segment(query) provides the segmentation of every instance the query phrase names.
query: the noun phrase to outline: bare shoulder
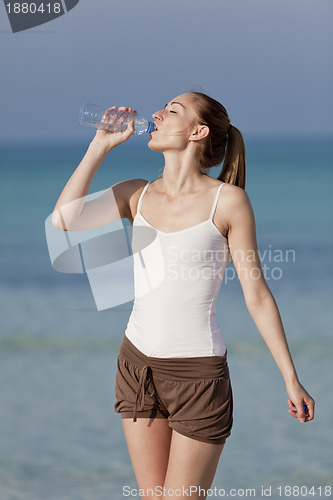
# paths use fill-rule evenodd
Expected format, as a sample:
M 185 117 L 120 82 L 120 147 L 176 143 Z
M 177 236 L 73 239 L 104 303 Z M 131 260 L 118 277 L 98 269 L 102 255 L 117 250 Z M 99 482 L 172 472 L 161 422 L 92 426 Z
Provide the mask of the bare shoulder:
M 221 200 L 223 197 L 224 204 L 231 208 L 235 208 L 235 206 L 241 207 L 245 207 L 251 205 L 250 200 L 248 195 L 244 189 L 233 184 L 225 183 L 221 191 L 222 191 L 221 196 Z
M 225 183 L 220 192 L 219 201 L 216 212 L 216 216 L 217 220 L 223 221 L 225 226 L 230 230 L 232 226 L 241 222 L 245 224 L 249 222 L 249 219 L 253 218 L 253 211 L 249 196 L 244 189 L 233 184 Z

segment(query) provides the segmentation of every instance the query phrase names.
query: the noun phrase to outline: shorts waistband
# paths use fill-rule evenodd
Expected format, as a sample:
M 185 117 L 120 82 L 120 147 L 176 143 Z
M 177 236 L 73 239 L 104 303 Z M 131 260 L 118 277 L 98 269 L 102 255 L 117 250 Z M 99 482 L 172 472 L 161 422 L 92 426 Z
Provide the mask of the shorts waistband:
M 139 368 L 143 368 L 147 366 L 151 367 L 157 377 L 175 381 L 197 379 L 215 379 L 229 374 L 227 359 L 227 350 L 223 356 L 178 357 L 166 358 L 150 357 L 141 352 L 129 339 L 125 334 L 120 350 L 120 354 L 126 358 Z

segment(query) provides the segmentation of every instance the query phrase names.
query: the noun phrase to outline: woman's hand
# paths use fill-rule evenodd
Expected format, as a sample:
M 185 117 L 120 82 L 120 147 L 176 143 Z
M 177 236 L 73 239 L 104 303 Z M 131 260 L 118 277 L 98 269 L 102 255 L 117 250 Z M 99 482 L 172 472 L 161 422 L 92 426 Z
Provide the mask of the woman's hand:
M 290 383 L 286 383 L 286 387 L 289 398 L 288 403 L 289 409 L 288 411 L 293 418 L 297 418 L 301 423 L 307 422 L 313 420 L 314 416 L 314 410 L 315 402 L 300 383 L 298 381 Z
M 107 124 L 120 126 L 127 119 L 129 115 L 133 110 L 132 108 L 124 107 L 119 107 L 118 109 L 114 106 L 107 110 L 102 120 L 102 123 L 105 124 L 105 128 L 99 128 L 96 133 L 95 137 L 92 142 L 93 144 L 97 145 L 102 148 L 108 152 L 115 147 L 126 141 L 133 134 L 135 130 L 134 125 L 134 119 L 132 119 L 128 122 L 128 126 L 124 132 L 113 132 L 108 130 Z

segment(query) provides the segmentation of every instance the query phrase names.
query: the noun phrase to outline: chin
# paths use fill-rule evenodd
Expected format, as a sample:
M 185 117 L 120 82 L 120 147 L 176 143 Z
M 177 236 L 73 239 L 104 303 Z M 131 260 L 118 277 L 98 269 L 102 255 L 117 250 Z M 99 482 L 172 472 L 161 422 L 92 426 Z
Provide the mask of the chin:
M 152 150 L 155 151 L 162 152 L 161 147 L 158 147 L 158 144 L 154 145 L 154 141 L 153 138 L 151 138 L 148 143 L 148 147 Z
M 179 151 L 183 148 L 181 148 L 182 144 L 177 147 L 177 144 L 175 144 L 175 140 L 170 136 L 170 138 L 160 137 L 156 138 L 152 135 L 150 139 L 148 142 L 148 147 L 152 150 L 158 152 L 164 153 L 167 151 L 175 151 L 173 150 Z

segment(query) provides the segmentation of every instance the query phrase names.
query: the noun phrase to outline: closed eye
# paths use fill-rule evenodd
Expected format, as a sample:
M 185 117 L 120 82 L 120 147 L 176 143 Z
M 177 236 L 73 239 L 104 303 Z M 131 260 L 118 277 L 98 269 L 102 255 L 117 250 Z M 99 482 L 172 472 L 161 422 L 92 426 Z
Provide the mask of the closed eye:
M 177 114 L 175 111 L 170 110 L 170 114 L 171 113 Z

